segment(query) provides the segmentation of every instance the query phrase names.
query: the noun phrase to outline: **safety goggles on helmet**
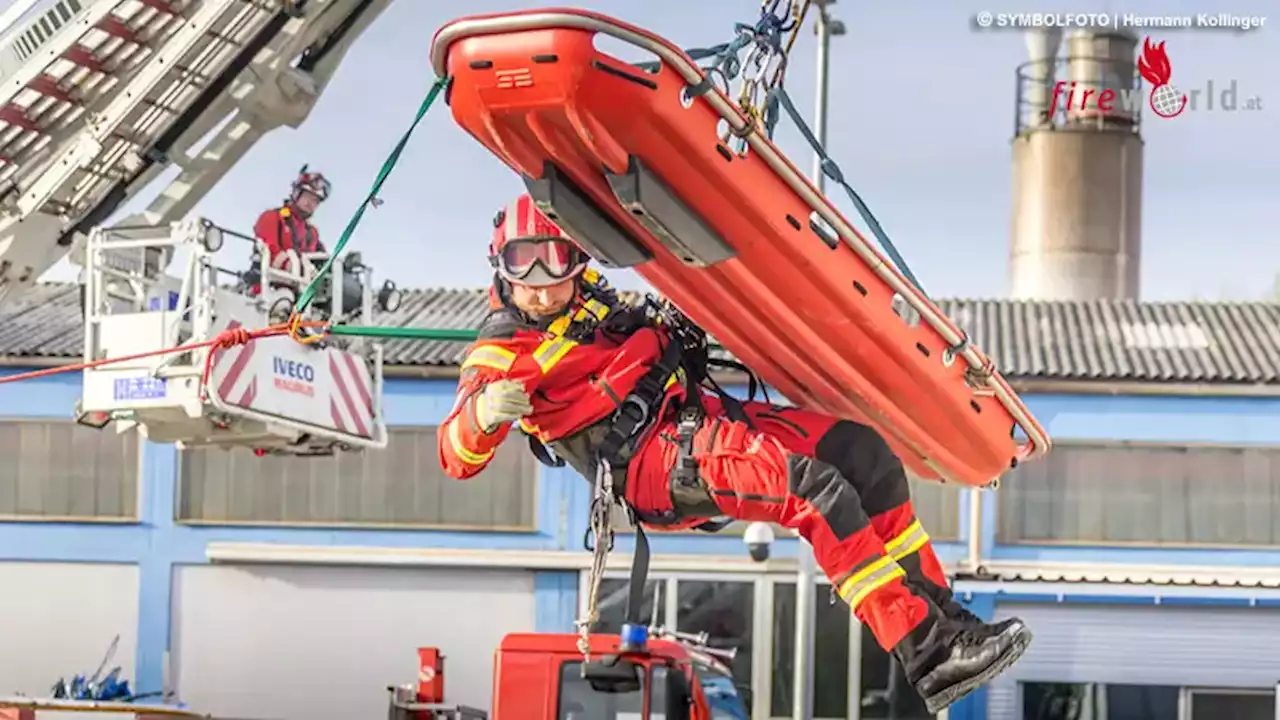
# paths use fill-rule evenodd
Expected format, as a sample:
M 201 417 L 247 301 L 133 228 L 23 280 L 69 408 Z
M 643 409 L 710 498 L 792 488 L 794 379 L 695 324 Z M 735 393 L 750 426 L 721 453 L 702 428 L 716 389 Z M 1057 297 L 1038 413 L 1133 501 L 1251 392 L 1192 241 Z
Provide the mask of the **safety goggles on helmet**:
M 491 262 L 502 277 L 509 281 L 524 285 L 537 287 L 555 284 L 576 276 L 586 267 L 587 257 L 573 242 L 565 238 L 545 237 L 512 239 L 505 242 Z
M 319 172 L 308 172 L 304 170 L 295 181 L 293 187 L 295 193 L 308 192 L 316 196 L 318 200 L 323 202 L 329 197 L 331 190 L 331 183 Z

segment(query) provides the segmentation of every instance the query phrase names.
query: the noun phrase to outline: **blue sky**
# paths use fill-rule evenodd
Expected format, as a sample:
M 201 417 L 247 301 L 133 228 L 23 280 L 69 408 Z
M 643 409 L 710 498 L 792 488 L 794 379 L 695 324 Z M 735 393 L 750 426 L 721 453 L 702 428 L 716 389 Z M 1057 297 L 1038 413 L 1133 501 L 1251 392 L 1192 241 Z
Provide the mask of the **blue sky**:
M 1280 10 L 1265 0 L 1212 1 L 1132 0 L 1123 3 L 1080 0 L 1060 7 L 1007 0 L 1001 5 L 914 0 L 874 3 L 844 1 L 832 7 L 850 31 L 833 43 L 830 151 L 877 215 L 931 294 L 952 297 L 998 297 L 1007 293 L 1014 68 L 1026 59 L 1022 35 L 1014 31 L 975 31 L 970 22 L 976 12 L 1097 11 L 1172 14 L 1214 11 L 1272 16 L 1263 29 L 1247 33 L 1183 30 L 1165 32 L 1176 85 L 1201 86 L 1206 79 L 1238 81 L 1242 96 L 1261 95 L 1265 111 L 1252 113 L 1190 113 L 1173 120 L 1148 119 L 1144 125 L 1146 156 L 1142 285 L 1144 299 L 1241 299 L 1268 296 L 1280 263 L 1280 89 L 1276 61 L 1280 54 Z M 427 56 L 434 29 L 460 15 L 534 6 L 512 0 L 402 0 L 392 5 L 358 42 L 303 128 L 279 130 L 262 141 L 197 208 L 198 212 L 225 226 L 248 230 L 260 211 L 280 200 L 303 162 L 328 174 L 335 192 L 316 217 L 322 236 L 333 243 L 433 80 Z M 386 204 L 368 214 L 351 248 L 361 250 L 381 277 L 390 277 L 403 287 L 484 285 L 490 274 L 484 256 L 492 213 L 523 187 L 516 176 L 454 124 L 446 106 L 438 105 L 424 122 L 382 195 Z M 580 4 L 659 32 L 682 46 L 707 46 L 729 39 L 734 21 L 753 21 L 759 5 L 753 0 L 599 0 Z M 795 51 L 788 87 L 804 112 L 813 106 L 814 41 L 806 31 Z M 804 168 L 811 157 L 797 134 L 786 128 L 778 143 Z M 637 278 L 618 277 L 615 283 L 637 288 Z

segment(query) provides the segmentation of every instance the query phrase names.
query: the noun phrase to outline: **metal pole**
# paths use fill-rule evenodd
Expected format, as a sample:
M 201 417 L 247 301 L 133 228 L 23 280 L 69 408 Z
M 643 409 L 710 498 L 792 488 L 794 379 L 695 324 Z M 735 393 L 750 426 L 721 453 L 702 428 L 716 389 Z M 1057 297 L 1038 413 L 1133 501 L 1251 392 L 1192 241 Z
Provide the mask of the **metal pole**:
M 811 546 L 802 540 L 798 555 L 795 598 L 796 606 L 795 647 L 793 687 L 794 699 L 792 720 L 810 720 L 813 716 L 814 674 L 813 669 L 816 602 L 816 563 Z M 816 60 L 815 105 L 813 131 L 820 145 L 825 146 L 827 139 L 829 83 L 829 51 L 833 28 L 826 7 L 832 0 L 819 0 L 816 4 L 817 13 L 815 27 L 817 38 Z M 820 155 L 814 152 L 812 176 L 818 191 L 825 191 L 825 178 Z

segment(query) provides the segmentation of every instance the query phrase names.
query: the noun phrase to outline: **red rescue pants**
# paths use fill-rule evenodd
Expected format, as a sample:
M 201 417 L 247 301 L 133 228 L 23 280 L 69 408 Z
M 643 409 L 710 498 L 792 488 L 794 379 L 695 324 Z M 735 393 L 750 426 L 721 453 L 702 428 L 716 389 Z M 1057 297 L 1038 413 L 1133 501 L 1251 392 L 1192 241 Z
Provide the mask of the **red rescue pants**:
M 880 645 L 889 651 L 951 598 L 943 568 L 912 509 L 908 484 L 901 463 L 878 434 L 870 428 L 822 414 L 760 403 L 744 403 L 744 408 L 754 427 L 728 419 L 718 399 L 706 398 L 707 416 L 694 438 L 693 447 L 701 478 L 722 514 L 744 521 L 772 522 L 797 531 L 812 545 L 817 562 L 858 618 L 871 628 Z M 643 513 L 671 511 L 670 474 L 679 454 L 674 422 L 662 424 L 632 460 L 627 485 L 628 501 Z

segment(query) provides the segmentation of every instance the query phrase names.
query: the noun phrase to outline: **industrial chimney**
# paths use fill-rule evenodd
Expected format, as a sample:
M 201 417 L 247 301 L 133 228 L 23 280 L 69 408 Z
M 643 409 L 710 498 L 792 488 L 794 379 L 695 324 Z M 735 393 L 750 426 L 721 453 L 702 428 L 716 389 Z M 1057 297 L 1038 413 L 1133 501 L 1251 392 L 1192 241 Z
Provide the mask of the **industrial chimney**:
M 1137 298 L 1139 291 L 1140 230 L 1143 143 L 1139 131 L 1140 107 L 1144 100 L 1135 66 L 1136 37 L 1118 32 L 1075 31 L 1066 38 L 1065 63 L 1057 58 L 1062 39 L 1061 30 L 1047 29 L 1027 36 L 1029 61 L 1018 68 L 1017 121 L 1013 141 L 1014 187 L 1010 265 L 1012 297 L 1030 299 L 1078 300 Z

